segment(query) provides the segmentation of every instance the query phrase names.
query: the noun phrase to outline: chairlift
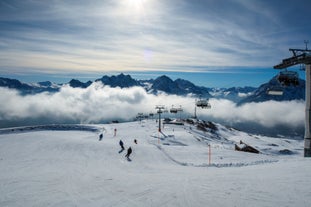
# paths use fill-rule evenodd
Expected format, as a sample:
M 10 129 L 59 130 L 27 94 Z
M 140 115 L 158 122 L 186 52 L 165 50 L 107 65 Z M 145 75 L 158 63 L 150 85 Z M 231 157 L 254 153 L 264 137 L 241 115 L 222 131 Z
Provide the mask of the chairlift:
M 136 119 L 140 119 L 143 118 L 144 114 L 143 113 L 139 113 L 136 115 Z
M 291 86 L 289 85 L 297 86 L 299 83 L 299 76 L 297 72 L 293 71 L 289 71 L 285 70 L 286 71 L 281 71 L 278 76 L 277 79 L 281 85 L 286 86 Z
M 283 94 L 283 89 L 282 87 L 274 86 L 269 88 L 268 87 L 267 94 L 269 95 L 282 96 Z
M 177 111 L 178 113 L 177 108 L 171 108 L 170 111 L 170 113 L 177 113 Z
M 201 99 L 196 101 L 196 106 L 202 108 L 207 108 L 207 109 L 211 108 L 211 106 L 209 102 L 208 103 L 208 99 Z
M 183 110 L 181 107 L 181 106 L 178 108 L 174 107 L 174 106 L 173 104 L 171 110 L 170 108 L 170 113 L 176 113 L 184 111 Z

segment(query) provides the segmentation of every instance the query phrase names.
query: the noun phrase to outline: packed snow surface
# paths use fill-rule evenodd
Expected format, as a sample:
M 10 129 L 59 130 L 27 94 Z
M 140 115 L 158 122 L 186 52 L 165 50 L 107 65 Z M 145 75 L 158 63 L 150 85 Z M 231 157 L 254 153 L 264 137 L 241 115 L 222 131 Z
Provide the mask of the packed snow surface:
M 311 159 L 303 158 L 303 141 L 299 140 L 272 138 L 248 134 L 216 124 L 214 128 L 202 131 L 193 125 L 165 125 L 162 134 L 158 132 L 156 120 L 147 121 L 99 125 L 57 125 L 3 129 L 0 132 L 0 206 L 126 206 L 262 206 L 310 206 L 311 186 L 310 174 L 311 170 Z M 239 144 L 240 140 L 258 149 L 261 154 L 234 151 L 234 144 Z M 126 150 L 130 145 L 133 150 L 130 161 L 125 158 L 126 151 L 120 152 L 119 142 L 121 138 L 124 142 Z M 103 138 L 99 142 L 99 134 L 103 134 Z M 133 143 L 136 138 L 137 144 Z

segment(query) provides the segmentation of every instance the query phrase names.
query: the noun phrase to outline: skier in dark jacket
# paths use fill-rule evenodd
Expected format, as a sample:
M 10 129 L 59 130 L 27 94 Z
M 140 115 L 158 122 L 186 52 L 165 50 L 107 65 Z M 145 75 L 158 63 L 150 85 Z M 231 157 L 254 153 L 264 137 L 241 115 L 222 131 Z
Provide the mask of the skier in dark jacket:
M 119 144 L 121 148 L 122 149 L 118 152 L 121 153 L 125 150 L 123 141 L 121 140 L 120 139 Z
M 127 154 L 124 156 L 127 157 L 129 160 L 129 157 L 132 152 L 132 150 L 130 146 L 127 151 Z
M 120 140 L 119 143 L 121 147 L 122 152 L 125 148 L 124 147 L 124 142 L 123 144 L 122 140 Z

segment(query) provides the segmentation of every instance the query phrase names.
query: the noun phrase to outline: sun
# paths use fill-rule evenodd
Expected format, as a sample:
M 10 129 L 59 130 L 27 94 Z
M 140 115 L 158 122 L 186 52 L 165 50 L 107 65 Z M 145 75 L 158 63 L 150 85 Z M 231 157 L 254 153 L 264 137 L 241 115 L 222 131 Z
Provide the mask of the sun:
M 126 0 L 128 1 L 130 5 L 138 6 L 142 4 L 143 4 L 144 0 Z
M 141 12 L 142 11 L 144 6 L 145 0 L 127 0 L 127 3 L 129 8 L 138 12 Z
M 155 10 L 154 11 L 155 3 L 154 5 L 155 0 L 118 0 L 117 6 L 118 5 L 117 10 L 118 8 L 118 13 L 123 16 L 126 16 L 131 18 L 145 19 L 145 17 L 151 15 Z

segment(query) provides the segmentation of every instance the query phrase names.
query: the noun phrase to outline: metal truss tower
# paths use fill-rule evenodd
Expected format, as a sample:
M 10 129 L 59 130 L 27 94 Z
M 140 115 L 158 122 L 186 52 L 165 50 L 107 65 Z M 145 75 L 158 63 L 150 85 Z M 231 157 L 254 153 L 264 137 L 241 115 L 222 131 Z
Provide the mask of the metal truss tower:
M 305 41 L 306 47 L 305 49 L 289 49 L 293 54 L 293 56 L 289 58 L 283 59 L 281 63 L 277 65 L 274 66 L 274 69 L 282 69 L 293 66 L 299 64 L 303 64 L 307 67 L 305 67 L 306 79 L 306 85 L 305 96 L 306 100 L 305 115 L 305 125 L 304 146 L 304 157 L 311 157 L 311 125 L 310 127 L 311 121 L 311 84 L 311 50 L 308 50 L 307 46 L 308 42 L 309 41 Z

